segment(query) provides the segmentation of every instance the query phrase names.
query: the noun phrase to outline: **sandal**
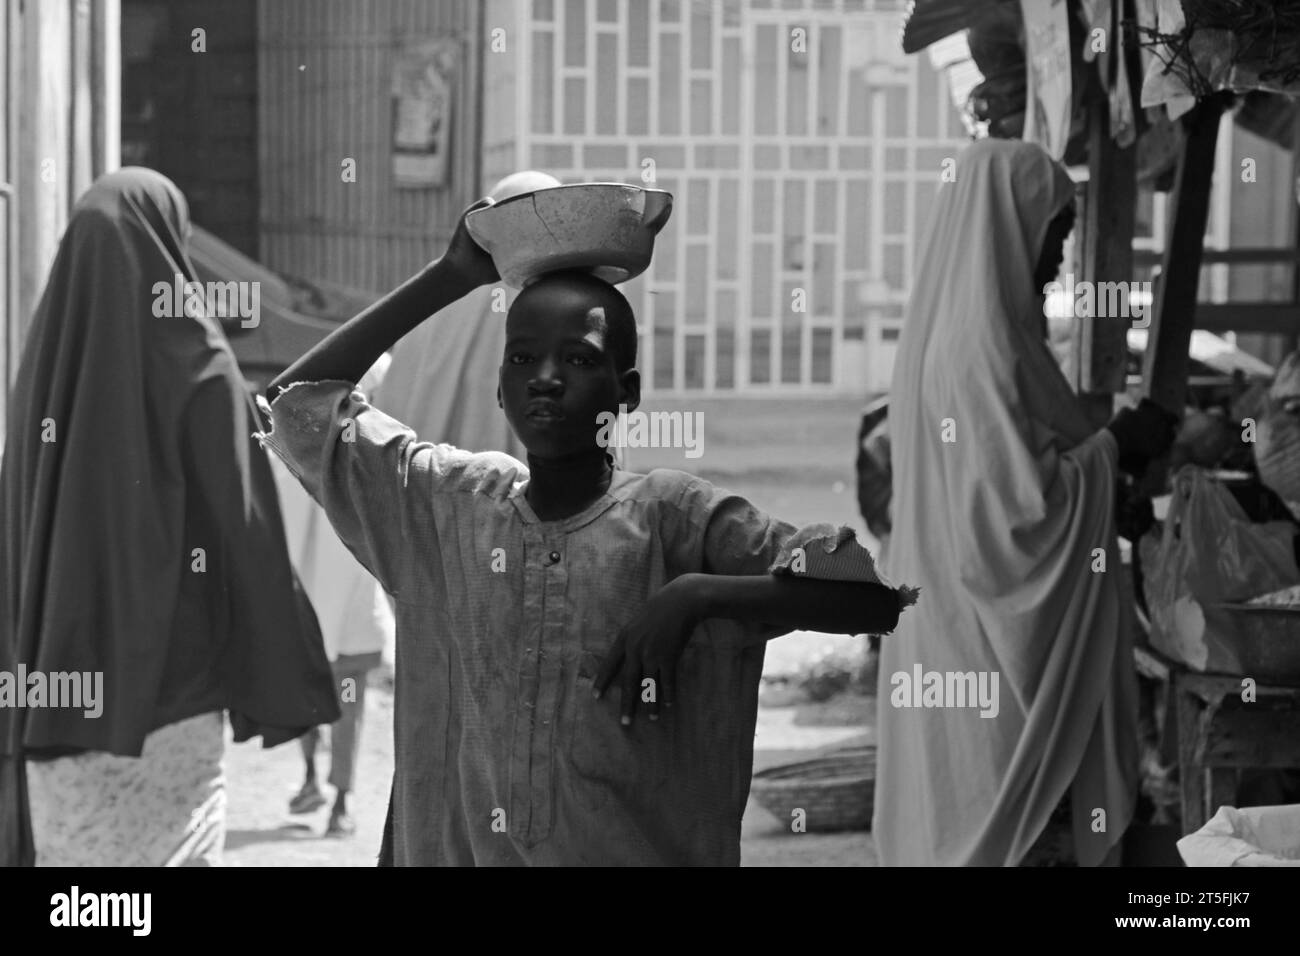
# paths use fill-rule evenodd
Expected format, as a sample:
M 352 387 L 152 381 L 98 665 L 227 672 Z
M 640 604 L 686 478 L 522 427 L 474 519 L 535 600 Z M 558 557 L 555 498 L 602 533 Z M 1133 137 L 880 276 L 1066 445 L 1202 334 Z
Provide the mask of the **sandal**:
M 341 812 L 332 812 L 327 826 L 326 835 L 332 837 L 348 837 L 354 835 L 356 828 L 355 821 L 347 811 Z
M 312 780 L 305 783 L 300 791 L 291 800 L 289 804 L 289 813 L 294 814 L 305 814 L 314 812 L 326 804 L 326 798 L 319 788 L 316 782 Z

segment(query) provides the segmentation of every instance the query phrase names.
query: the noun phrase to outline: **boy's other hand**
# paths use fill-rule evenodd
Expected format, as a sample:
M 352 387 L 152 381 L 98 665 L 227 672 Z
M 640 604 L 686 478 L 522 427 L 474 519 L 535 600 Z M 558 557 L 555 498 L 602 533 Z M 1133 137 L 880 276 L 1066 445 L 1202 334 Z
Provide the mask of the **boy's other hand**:
M 500 277 L 492 257 L 472 239 L 466 227 L 466 217 L 471 213 L 493 204 L 491 197 L 484 197 L 471 205 L 462 213 L 443 260 L 454 267 L 459 274 L 474 288 L 498 281 Z
M 673 580 L 652 596 L 638 617 L 620 631 L 598 673 L 594 685 L 596 698 L 601 698 L 616 676 L 621 675 L 621 721 L 624 726 L 631 726 L 639 702 L 646 705 L 651 720 L 657 720 L 660 704 L 671 707 L 675 703 L 677 663 L 700 617 L 700 594 L 692 582 L 693 575 L 684 575 Z

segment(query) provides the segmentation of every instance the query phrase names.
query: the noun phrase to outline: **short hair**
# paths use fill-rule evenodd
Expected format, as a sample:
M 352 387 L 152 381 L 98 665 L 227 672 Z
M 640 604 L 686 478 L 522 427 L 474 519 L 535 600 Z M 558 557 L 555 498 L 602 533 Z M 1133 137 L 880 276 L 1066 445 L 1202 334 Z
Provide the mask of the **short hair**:
M 638 345 L 635 315 L 629 302 L 617 288 L 590 273 L 576 270 L 564 270 L 546 274 L 524 288 L 515 301 L 516 304 L 558 285 L 566 289 L 576 290 L 591 299 L 604 310 L 606 321 L 605 345 L 615 364 L 616 370 L 621 373 L 633 368 L 636 362 Z

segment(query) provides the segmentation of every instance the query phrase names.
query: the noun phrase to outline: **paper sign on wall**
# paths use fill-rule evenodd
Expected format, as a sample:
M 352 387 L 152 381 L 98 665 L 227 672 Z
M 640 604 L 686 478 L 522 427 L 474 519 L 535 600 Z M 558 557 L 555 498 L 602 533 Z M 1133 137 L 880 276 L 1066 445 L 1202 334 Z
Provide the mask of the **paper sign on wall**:
M 393 100 L 393 168 L 395 185 L 411 189 L 446 186 L 452 114 L 453 79 L 456 62 L 455 43 L 440 41 L 409 46 L 399 52 L 394 67 L 392 92 Z

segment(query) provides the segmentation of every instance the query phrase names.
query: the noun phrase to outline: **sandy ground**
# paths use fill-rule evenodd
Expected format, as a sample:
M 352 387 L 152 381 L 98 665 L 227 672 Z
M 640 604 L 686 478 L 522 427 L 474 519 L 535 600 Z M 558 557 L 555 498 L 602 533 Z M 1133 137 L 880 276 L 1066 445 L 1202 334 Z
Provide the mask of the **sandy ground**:
M 797 525 L 821 521 L 850 525 L 871 546 L 856 506 L 853 466 L 858 415 L 862 401 L 824 398 L 811 401 L 763 400 L 719 400 L 648 404 L 644 408 L 698 412 L 703 415 L 703 454 L 688 460 L 681 449 L 634 450 L 628 467 L 639 472 L 666 466 L 688 471 L 750 498 L 756 505 Z M 301 818 L 288 815 L 287 802 L 300 785 L 304 762 L 296 743 L 265 751 L 252 744 L 231 745 L 226 753 L 229 804 L 226 863 L 239 866 L 371 866 L 376 862 L 392 771 L 392 697 L 386 689 L 374 686 L 368 696 L 356 791 L 351 801 L 358 832 L 346 840 L 323 837 L 328 809 Z M 824 706 L 761 707 L 756 732 L 755 770 L 807 757 L 818 748 L 870 738 L 874 717 L 872 699 L 845 697 Z M 742 827 L 742 864 L 755 866 L 874 865 L 875 857 L 869 833 L 819 834 L 790 832 L 790 821 L 778 821 L 751 798 Z M 857 646 L 856 639 L 800 632 L 769 644 L 765 675 L 789 674 L 818 653 Z M 328 773 L 328 753 L 318 753 L 317 764 L 322 777 Z
M 225 863 L 237 866 L 374 866 L 380 843 L 392 770 L 392 696 L 385 688 L 372 687 L 368 693 L 357 786 L 351 805 L 358 827 L 355 835 L 346 839 L 324 837 L 328 808 L 306 816 L 290 816 L 286 805 L 301 783 L 303 761 L 297 742 L 267 751 L 252 744 L 229 745 L 227 750 L 228 822 Z M 843 698 L 825 707 L 762 707 L 756 733 L 755 770 L 807 757 L 818 748 L 870 739 L 870 698 Z M 874 851 L 868 833 L 823 834 L 790 832 L 790 821 L 778 821 L 751 797 L 742 825 L 742 864 L 754 866 L 875 865 Z M 825 639 L 825 635 L 791 635 L 788 639 L 816 646 Z M 840 713 L 829 716 L 845 723 L 820 724 L 823 712 L 838 703 Z M 317 753 L 318 773 L 328 774 L 328 753 Z M 811 727 L 803 722 L 808 718 L 819 722 Z

